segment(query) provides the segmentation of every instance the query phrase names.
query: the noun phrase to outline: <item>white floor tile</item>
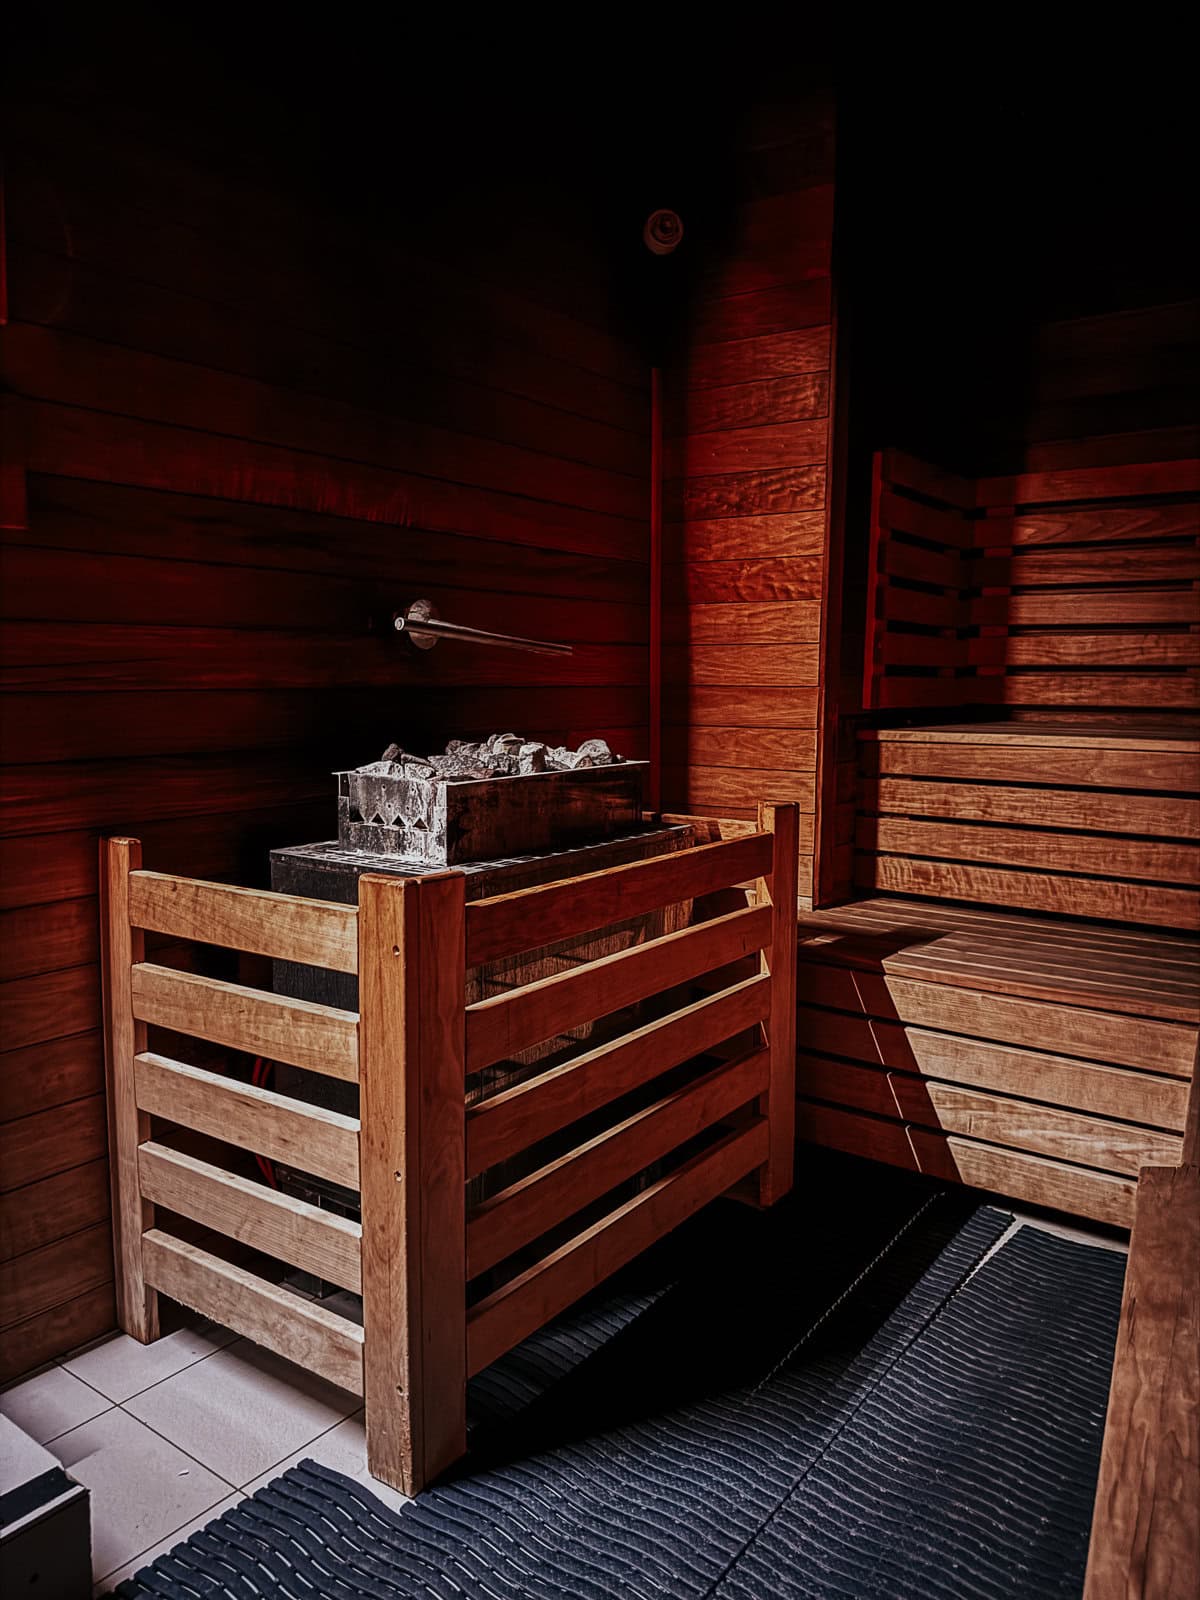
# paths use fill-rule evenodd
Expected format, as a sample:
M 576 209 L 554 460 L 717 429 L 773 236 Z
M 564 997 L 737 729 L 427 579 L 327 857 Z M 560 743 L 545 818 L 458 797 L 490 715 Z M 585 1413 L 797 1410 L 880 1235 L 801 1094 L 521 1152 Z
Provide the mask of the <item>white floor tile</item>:
M 239 1493 L 234 1493 L 191 1522 L 175 1530 L 157 1544 L 140 1553 L 94 1586 L 94 1596 L 110 1593 L 117 1585 L 133 1575 L 207 1525 L 245 1497 Z
M 100 1580 L 228 1496 L 232 1486 L 120 1409 L 113 1409 L 54 1440 L 48 1447 L 75 1480 L 87 1486 L 91 1495 L 94 1579 Z
M 62 1368 L 53 1366 L 0 1392 L 0 1411 L 37 1442 L 43 1444 L 105 1412 L 110 1406 L 109 1400 Z
M 360 1411 L 244 1486 L 247 1496 L 268 1484 L 286 1470 L 304 1460 L 313 1460 L 322 1465 L 356 1479 L 393 1510 L 407 1502 L 407 1497 L 372 1478 L 367 1470 L 365 1433 L 363 1415 Z
M 126 1409 L 239 1488 L 324 1433 L 360 1407 L 360 1399 L 246 1341 L 240 1339 L 230 1347 L 178 1373 L 129 1400 Z
M 67 1357 L 62 1364 L 67 1370 L 116 1403 L 120 1403 L 232 1343 L 236 1335 L 228 1330 L 206 1322 L 165 1335 L 154 1343 L 143 1345 L 124 1333 L 115 1333 Z

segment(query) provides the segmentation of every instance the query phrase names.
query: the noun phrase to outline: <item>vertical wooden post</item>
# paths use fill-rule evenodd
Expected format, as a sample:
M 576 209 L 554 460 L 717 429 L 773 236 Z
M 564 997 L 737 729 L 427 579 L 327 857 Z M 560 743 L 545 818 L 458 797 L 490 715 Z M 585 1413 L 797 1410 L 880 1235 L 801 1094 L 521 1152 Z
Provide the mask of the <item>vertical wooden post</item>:
M 415 879 L 365 874 L 359 881 L 359 1023 L 364 1371 L 368 1467 L 375 1477 L 406 1494 L 415 1494 L 466 1451 L 465 1079 L 465 954 L 464 879 L 458 872 Z
M 154 1226 L 154 1208 L 141 1197 L 138 1167 L 138 1146 L 150 1137 L 150 1116 L 137 1108 L 135 1088 L 135 1057 L 146 1048 L 146 1026 L 133 1018 L 131 967 L 144 958 L 144 939 L 140 930 L 131 929 L 129 917 L 129 873 L 142 867 L 141 842 L 131 838 L 101 840 L 99 870 L 102 981 L 116 1298 L 119 1326 L 144 1344 L 159 1336 L 158 1295 L 144 1283 L 141 1234 Z
M 762 953 L 762 967 L 771 977 L 771 1014 L 768 1025 L 770 1053 L 770 1080 L 765 1102 L 770 1132 L 768 1160 L 757 1176 L 759 1204 L 771 1205 L 791 1189 L 794 1175 L 796 1046 L 796 999 L 798 842 L 799 814 L 797 805 L 759 805 L 758 826 L 774 833 L 773 869 L 770 880 L 759 880 L 758 903 L 769 902 L 773 909 L 771 947 Z
M 662 805 L 663 624 L 663 451 L 662 372 L 657 366 L 651 369 L 651 412 L 649 612 L 649 809 L 658 814 Z

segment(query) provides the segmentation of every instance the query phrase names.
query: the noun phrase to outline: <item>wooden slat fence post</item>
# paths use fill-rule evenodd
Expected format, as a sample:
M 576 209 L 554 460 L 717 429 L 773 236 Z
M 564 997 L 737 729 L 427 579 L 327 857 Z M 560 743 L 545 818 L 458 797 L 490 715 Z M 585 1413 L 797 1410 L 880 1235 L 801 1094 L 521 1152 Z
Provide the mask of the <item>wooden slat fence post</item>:
M 466 1451 L 465 1112 L 465 989 L 464 880 L 460 873 L 447 873 L 416 880 L 365 874 L 359 882 L 359 935 L 362 1247 L 365 1391 L 368 1465 L 372 1475 L 404 1493 L 415 1494 Z
M 145 1344 L 159 1336 L 158 1295 L 145 1284 L 141 1236 L 154 1226 L 154 1207 L 140 1196 L 137 1147 L 150 1136 L 150 1116 L 137 1108 L 135 1085 L 135 1058 L 146 1049 L 146 1024 L 135 1020 L 132 1007 L 132 966 L 144 958 L 144 939 L 140 930 L 131 929 L 129 917 L 129 873 L 141 868 L 141 841 L 124 837 L 101 841 L 99 867 L 102 980 L 117 1318 L 123 1330 Z
M 761 953 L 762 970 L 771 974 L 771 1015 L 767 1025 L 770 1048 L 770 1087 L 763 1101 L 770 1128 L 769 1158 L 758 1174 L 758 1203 L 770 1206 L 791 1189 L 794 1175 L 795 1137 L 797 898 L 799 830 L 799 810 L 795 804 L 759 805 L 759 826 L 775 835 L 772 877 L 758 881 L 758 904 L 771 904 L 773 921 L 771 945 Z

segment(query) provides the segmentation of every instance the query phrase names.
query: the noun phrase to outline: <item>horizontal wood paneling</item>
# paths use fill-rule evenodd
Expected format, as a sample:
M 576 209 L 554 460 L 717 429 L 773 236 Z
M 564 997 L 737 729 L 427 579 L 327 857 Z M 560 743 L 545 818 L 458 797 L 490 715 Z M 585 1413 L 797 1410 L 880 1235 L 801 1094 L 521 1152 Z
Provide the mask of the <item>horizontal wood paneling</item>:
M 988 725 L 949 726 L 939 739 L 938 730 L 880 730 L 864 740 L 865 768 L 858 800 L 856 881 L 865 888 L 1192 931 L 1200 924 L 1200 742 L 1172 736 L 1135 738 L 1135 729 L 1113 730 L 1111 752 L 1090 724 L 1037 724 L 1027 747 L 1016 724 L 989 733 Z
M 31 93 L 18 97 L 6 191 L 8 325 L 0 336 L 0 372 L 20 415 L 4 434 L 5 479 L 24 480 L 26 509 L 0 531 L 5 818 L 0 831 L 0 1000 L 6 1012 L 0 1078 L 7 1183 L 39 1204 L 39 1230 L 4 1212 L 14 1271 L 3 1314 L 34 1363 L 102 1331 L 111 1317 L 107 1225 L 92 1189 L 104 1155 L 95 921 L 96 836 L 117 831 L 143 838 L 148 868 L 262 885 L 270 847 L 330 836 L 336 826 L 332 769 L 374 758 L 394 738 L 419 749 L 508 727 L 560 743 L 601 734 L 626 755 L 644 756 L 647 746 L 649 371 L 609 298 L 611 278 L 584 204 L 542 229 L 535 186 L 515 174 L 506 201 L 523 268 L 506 248 L 462 255 L 450 230 L 420 229 L 425 254 L 399 244 L 377 219 L 317 199 L 299 153 L 268 183 L 200 136 L 187 147 L 133 94 L 119 116 Z M 557 660 L 450 644 L 421 654 L 391 632 L 391 613 L 423 595 L 454 621 L 573 644 L 575 655 Z M 821 413 L 816 380 L 793 393 L 788 424 L 804 429 Z
M 8 1260 L 102 1222 L 109 1216 L 110 1192 L 107 1153 L 96 1158 L 0 1195 L 0 1260 Z
M 797 800 L 803 814 L 800 894 L 811 894 L 823 603 L 827 588 L 828 472 L 833 347 L 830 281 L 833 211 L 830 110 L 815 100 L 793 103 L 769 140 L 772 152 L 808 151 L 796 168 L 783 156 L 766 194 L 734 193 L 719 241 L 703 240 L 686 335 L 666 368 L 664 536 L 664 800 L 670 807 L 696 813 L 751 817 L 758 800 Z

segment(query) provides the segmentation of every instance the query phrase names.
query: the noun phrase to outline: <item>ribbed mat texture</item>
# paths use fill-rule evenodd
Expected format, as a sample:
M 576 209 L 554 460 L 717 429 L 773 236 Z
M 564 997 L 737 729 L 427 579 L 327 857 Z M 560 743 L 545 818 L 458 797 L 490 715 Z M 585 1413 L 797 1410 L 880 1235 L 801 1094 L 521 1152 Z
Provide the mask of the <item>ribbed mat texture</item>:
M 448 1600 L 691 1600 L 763 1600 L 796 1596 L 943 1600 L 1030 1600 L 1080 1594 L 1124 1265 L 1122 1256 L 1022 1228 L 985 1261 L 1010 1219 L 955 1190 L 857 1165 L 837 1170 L 838 1208 L 812 1187 L 766 1217 L 720 1207 L 638 1263 L 614 1285 L 498 1363 L 471 1387 L 472 1454 L 460 1474 L 394 1514 L 352 1481 L 310 1462 L 291 1470 L 121 1586 L 123 1597 L 444 1597 Z

